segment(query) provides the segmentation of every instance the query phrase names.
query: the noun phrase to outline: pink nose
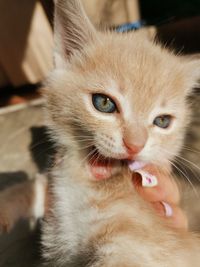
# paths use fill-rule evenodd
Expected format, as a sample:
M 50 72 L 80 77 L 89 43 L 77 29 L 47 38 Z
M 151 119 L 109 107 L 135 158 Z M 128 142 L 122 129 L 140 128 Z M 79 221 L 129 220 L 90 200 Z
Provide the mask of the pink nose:
M 129 154 L 129 155 L 133 156 L 137 154 L 143 149 L 144 145 L 139 145 L 131 144 L 126 141 L 123 139 L 124 145 L 126 147 L 127 151 Z

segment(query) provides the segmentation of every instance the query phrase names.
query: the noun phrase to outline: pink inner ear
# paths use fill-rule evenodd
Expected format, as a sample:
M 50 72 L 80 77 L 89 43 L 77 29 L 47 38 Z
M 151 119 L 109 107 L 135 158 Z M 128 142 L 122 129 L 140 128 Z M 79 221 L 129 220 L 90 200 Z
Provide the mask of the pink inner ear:
M 129 161 L 129 164 L 128 165 L 131 171 L 135 171 L 136 170 L 141 169 L 148 163 L 145 163 L 141 161 Z

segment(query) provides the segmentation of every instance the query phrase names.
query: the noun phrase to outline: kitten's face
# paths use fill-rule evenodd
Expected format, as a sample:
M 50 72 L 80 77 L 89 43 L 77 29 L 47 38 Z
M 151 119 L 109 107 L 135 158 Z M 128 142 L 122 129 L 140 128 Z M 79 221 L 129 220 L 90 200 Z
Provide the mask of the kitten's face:
M 191 82 L 187 76 L 187 68 L 173 55 L 146 40 L 138 32 L 123 36 L 116 34 L 99 35 L 101 41 L 93 42 L 84 47 L 81 52 L 72 56 L 70 64 L 66 64 L 52 74 L 50 81 L 49 105 L 53 127 L 59 136 L 60 142 L 80 152 L 82 157 L 88 155 L 86 163 L 90 168 L 92 176 L 97 179 L 110 177 L 117 165 L 126 164 L 127 160 L 132 160 L 161 165 L 165 164 L 177 154 L 181 146 L 184 135 L 185 126 L 187 125 L 189 112 L 186 103 L 186 95 Z

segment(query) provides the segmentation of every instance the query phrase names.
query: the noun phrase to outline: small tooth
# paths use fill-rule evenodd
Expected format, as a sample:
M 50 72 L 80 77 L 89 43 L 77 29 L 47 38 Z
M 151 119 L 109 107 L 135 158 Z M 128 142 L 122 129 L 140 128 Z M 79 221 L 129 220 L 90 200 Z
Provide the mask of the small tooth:
M 145 171 L 141 170 L 137 170 L 136 173 L 139 173 L 141 175 L 142 179 L 142 186 L 145 187 L 153 187 L 158 185 L 158 181 L 156 177 L 156 176 L 153 175 Z

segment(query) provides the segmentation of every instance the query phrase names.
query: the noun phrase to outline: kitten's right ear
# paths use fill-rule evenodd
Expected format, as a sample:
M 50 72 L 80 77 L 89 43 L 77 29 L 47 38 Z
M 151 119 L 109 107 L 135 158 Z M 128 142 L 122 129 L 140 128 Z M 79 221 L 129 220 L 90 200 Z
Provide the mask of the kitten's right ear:
M 89 20 L 79 0 L 55 0 L 55 12 L 54 27 L 55 49 L 55 64 L 57 68 L 61 68 L 65 66 L 67 61 L 68 63 L 71 56 L 78 50 L 82 50 L 85 44 L 93 41 L 97 38 L 97 34 L 95 29 Z

